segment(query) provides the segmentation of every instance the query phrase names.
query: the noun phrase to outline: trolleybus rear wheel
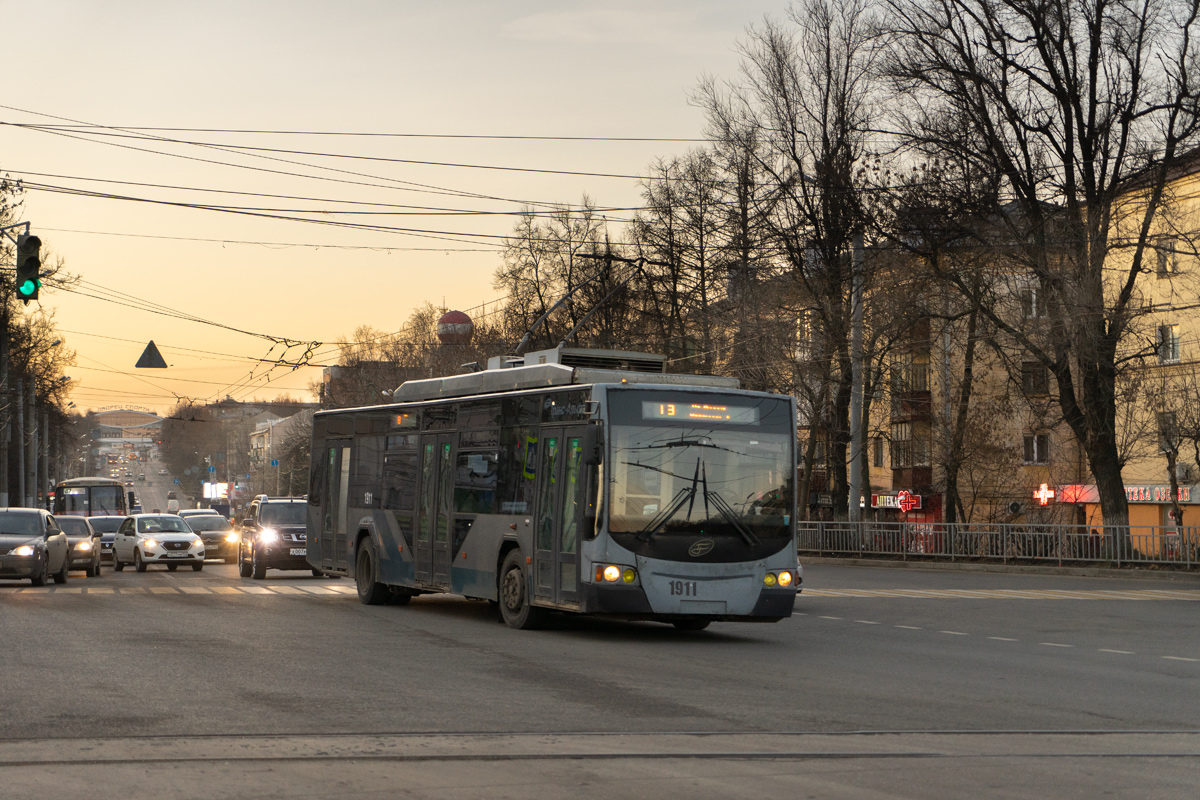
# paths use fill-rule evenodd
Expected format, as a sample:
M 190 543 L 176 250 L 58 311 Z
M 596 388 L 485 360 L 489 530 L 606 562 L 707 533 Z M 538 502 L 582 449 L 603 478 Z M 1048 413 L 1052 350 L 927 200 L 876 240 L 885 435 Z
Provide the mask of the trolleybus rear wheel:
M 378 605 L 387 602 L 389 591 L 387 586 L 375 580 L 375 556 L 372 541 L 368 538 L 364 538 L 360 543 L 356 560 L 355 580 L 358 596 L 361 603 L 369 605 Z
M 498 588 L 500 610 L 503 621 L 511 627 L 519 629 L 534 629 L 544 624 L 547 613 L 545 609 L 531 606 L 529 601 L 528 584 L 524 568 L 524 558 L 520 550 L 514 549 L 507 554 L 501 569 Z

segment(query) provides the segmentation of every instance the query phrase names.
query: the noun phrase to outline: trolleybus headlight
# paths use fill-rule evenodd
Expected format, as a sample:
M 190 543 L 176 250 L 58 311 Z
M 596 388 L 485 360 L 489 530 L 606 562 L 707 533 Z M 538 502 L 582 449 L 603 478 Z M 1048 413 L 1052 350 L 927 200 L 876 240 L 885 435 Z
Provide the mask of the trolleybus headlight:
M 764 584 L 768 587 L 772 587 L 776 585 L 777 581 L 776 575 L 773 573 L 767 572 L 764 577 Z
M 782 587 L 788 587 L 792 585 L 793 581 L 792 573 L 789 571 L 784 571 L 779 573 L 778 578 L 778 584 Z
M 610 564 L 603 569 L 603 577 L 606 582 L 615 582 L 620 578 L 621 572 L 620 568 Z
M 630 568 L 626 568 L 622 573 L 622 579 L 625 583 L 629 584 L 634 582 L 636 578 L 636 573 L 634 569 Z

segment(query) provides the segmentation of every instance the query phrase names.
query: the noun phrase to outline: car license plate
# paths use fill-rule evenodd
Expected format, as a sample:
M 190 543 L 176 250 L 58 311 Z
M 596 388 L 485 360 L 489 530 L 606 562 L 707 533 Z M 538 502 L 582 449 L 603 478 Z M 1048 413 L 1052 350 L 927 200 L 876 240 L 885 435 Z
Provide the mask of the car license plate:
M 168 558 L 185 558 L 189 555 L 186 553 L 167 553 L 164 555 Z
M 295 556 L 306 556 L 306 548 L 291 548 L 290 555 Z

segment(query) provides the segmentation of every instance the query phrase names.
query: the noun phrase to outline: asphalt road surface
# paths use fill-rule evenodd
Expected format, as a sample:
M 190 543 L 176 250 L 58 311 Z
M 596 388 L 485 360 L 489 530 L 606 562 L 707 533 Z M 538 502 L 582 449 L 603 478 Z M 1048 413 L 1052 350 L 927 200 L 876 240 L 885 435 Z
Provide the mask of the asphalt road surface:
M 554 797 L 890 798 L 1041 797 L 1195 798 L 1200 784 L 1200 577 L 1164 580 L 898 570 L 820 565 L 809 568 L 795 617 L 775 625 L 715 624 L 703 633 L 684 633 L 664 625 L 563 617 L 548 630 L 521 632 L 500 625 L 490 605 L 454 597 L 421 597 L 404 607 L 359 605 L 351 581 L 312 577 L 306 572 L 270 572 L 266 581 L 241 580 L 233 567 L 212 562 L 201 572 L 112 573 L 46 588 L 0 581 L 0 795 L 79 798 Z

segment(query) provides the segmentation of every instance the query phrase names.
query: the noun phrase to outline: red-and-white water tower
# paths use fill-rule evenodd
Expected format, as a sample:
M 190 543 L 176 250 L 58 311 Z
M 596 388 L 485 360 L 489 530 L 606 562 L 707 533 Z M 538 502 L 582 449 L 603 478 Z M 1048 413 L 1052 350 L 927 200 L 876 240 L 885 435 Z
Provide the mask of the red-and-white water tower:
M 474 332 L 474 324 L 468 315 L 460 311 L 452 310 L 442 315 L 437 322 L 437 336 L 443 345 L 466 345 L 470 343 Z

